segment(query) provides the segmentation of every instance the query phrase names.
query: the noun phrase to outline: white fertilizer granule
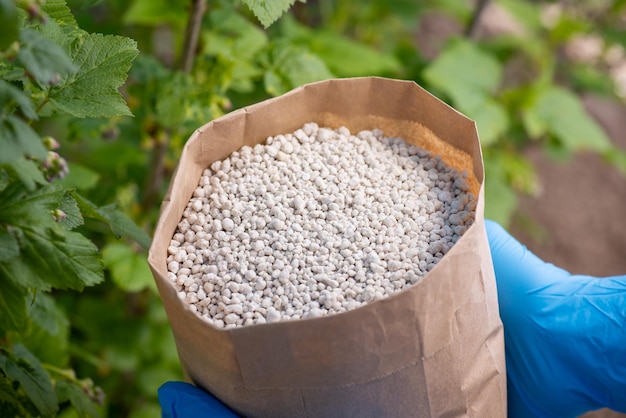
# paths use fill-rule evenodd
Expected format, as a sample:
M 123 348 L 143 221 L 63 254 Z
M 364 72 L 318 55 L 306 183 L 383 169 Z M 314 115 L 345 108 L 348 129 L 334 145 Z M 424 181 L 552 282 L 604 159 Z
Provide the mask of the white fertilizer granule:
M 467 173 L 460 173 L 426 151 L 399 138 L 384 137 L 381 130 L 363 131 L 354 136 L 345 128 L 333 130 L 310 123 L 293 133 L 268 138 L 265 145 L 245 146 L 223 161 L 217 161 L 205 170 L 168 248 L 167 264 L 170 278 L 179 295 L 200 317 L 221 328 L 314 317 L 339 313 L 388 296 L 417 282 L 433 268 L 473 222 L 477 198 L 471 193 Z

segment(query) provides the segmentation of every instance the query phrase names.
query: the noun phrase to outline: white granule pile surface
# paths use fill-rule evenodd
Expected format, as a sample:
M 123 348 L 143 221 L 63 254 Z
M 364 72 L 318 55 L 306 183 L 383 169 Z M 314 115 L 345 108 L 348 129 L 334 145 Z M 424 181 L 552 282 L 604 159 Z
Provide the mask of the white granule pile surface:
M 294 133 L 267 138 L 266 144 L 243 148 L 205 170 L 169 245 L 167 262 L 169 277 L 179 296 L 199 316 L 219 328 L 224 328 L 336 314 L 388 296 L 416 283 L 433 268 L 473 222 L 477 198 L 471 193 L 467 175 L 447 166 L 440 158 L 399 138 L 387 138 L 381 130 L 364 131 L 352 136 L 346 127 L 333 130 L 309 123 Z

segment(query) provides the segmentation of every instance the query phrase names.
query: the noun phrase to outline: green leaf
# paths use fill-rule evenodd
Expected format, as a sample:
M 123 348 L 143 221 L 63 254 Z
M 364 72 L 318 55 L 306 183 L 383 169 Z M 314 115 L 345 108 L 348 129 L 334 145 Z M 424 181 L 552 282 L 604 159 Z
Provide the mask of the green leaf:
M 504 107 L 496 101 L 489 98 L 485 97 L 483 102 L 478 106 L 470 108 L 460 107 L 460 110 L 467 116 L 475 121 L 479 133 L 481 145 L 488 146 L 496 142 L 499 137 L 506 132 L 509 126 L 509 117 Z
M 444 92 L 456 101 L 463 102 L 465 95 L 469 92 L 493 93 L 500 85 L 502 78 L 502 67 L 496 58 L 482 50 L 474 44 L 467 41 L 457 40 L 446 47 L 443 51 L 424 71 L 423 75 L 428 82 L 438 89 Z
M 500 84 L 502 77 L 502 68 L 499 62 L 492 56 L 480 50 L 477 46 L 466 41 L 456 41 L 444 50 L 441 55 L 426 68 L 423 74 L 428 82 L 451 98 L 455 107 L 470 118 L 476 121 L 482 145 L 489 145 L 496 141 L 509 127 L 509 118 L 505 108 L 491 97 Z
M 81 290 L 86 286 L 90 286 L 102 282 L 104 278 L 98 248 L 88 239 L 79 233 L 64 230 L 57 226 L 56 228 L 40 228 L 24 229 L 22 238 L 18 238 L 22 252 L 22 258 L 28 261 L 28 268 L 53 287 L 59 289 L 68 289 Z
M 511 223 L 512 218 L 517 206 L 517 197 L 511 186 L 506 180 L 499 168 L 493 165 L 487 160 L 485 160 L 485 217 L 495 221 L 506 227 Z
M 88 395 L 82 387 L 72 382 L 66 381 L 59 381 L 56 386 L 56 392 L 60 402 L 64 402 L 69 401 L 73 407 L 74 407 L 78 417 L 83 418 L 92 418 L 101 416 L 94 402 L 90 399 Z
M 79 226 L 84 224 L 84 220 L 82 216 L 78 207 L 77 203 L 70 193 L 66 193 L 59 204 L 58 209 L 62 210 L 65 213 L 66 217 L 60 220 L 59 224 L 69 229 L 73 229 Z
M 123 23 L 153 26 L 158 26 L 167 23 L 181 29 L 186 25 L 187 15 L 186 9 L 188 5 L 184 2 L 164 0 L 137 0 L 132 2 L 126 11 L 123 17 Z
M 267 70 L 264 75 L 264 83 L 265 89 L 270 95 L 277 96 L 282 94 L 290 90 L 290 86 L 288 82 L 280 77 L 278 73 L 272 70 Z
M 270 67 L 267 71 L 274 74 L 265 77 L 265 81 L 273 83 L 265 85 L 267 93 L 275 95 L 283 94 L 288 90 L 301 86 L 301 85 L 334 77 L 334 76 L 328 69 L 323 61 L 305 48 L 294 46 L 287 43 L 277 42 L 270 54 Z M 280 79 L 281 83 L 277 82 Z
M 87 34 L 75 42 L 70 51 L 71 58 L 78 67 L 78 72 L 68 78 L 57 88 L 50 93 L 50 102 L 59 110 L 76 117 L 106 117 L 120 115 L 132 115 L 121 95 L 117 90 L 124 82 L 132 62 L 138 53 L 135 41 L 129 38 L 111 35 L 93 34 Z
M 67 175 L 63 179 L 57 180 L 60 184 L 69 189 L 89 190 L 95 187 L 100 179 L 100 174 L 97 172 L 85 166 L 70 162 L 68 163 L 69 171 Z
M 41 6 L 41 10 L 60 25 L 78 26 L 76 21 L 70 9 L 67 5 L 65 0 L 46 0 Z
M 19 255 L 19 246 L 18 242 L 14 236 L 10 233 L 4 225 L 0 225 L 0 262 L 5 262 L 11 260 Z
M 2 151 L 0 154 L 0 164 L 5 163 L 10 163 L 25 156 L 31 156 L 41 160 L 46 159 L 47 151 L 40 138 L 36 132 L 26 123 L 19 118 L 13 115 L 7 115 L 0 123 L 0 142 L 2 145 Z
M 524 25 L 529 29 L 533 31 L 541 30 L 543 26 L 541 22 L 541 11 L 538 5 L 521 0 L 499 0 L 498 4 L 504 7 L 516 20 Z
M 0 193 L 1 193 L 8 187 L 10 183 L 10 179 L 9 175 L 7 171 L 1 168 L 0 169 Z
M 54 313 L 56 308 L 54 300 L 50 295 L 39 291 L 34 297 L 33 302 L 28 307 L 28 312 L 31 319 L 50 334 L 56 334 L 59 332 L 60 328 L 59 324 L 55 317 Z
M 548 132 L 558 138 L 562 146 L 568 151 L 588 150 L 604 152 L 612 148 L 611 143 L 607 135 L 585 110 L 578 97 L 566 89 L 555 86 L 550 86 L 540 90 L 527 108 L 523 109 L 523 116 L 528 126 L 532 126 L 533 133 Z M 528 125 L 529 121 L 533 124 Z
M 43 417 L 54 416 L 58 409 L 58 400 L 49 377 L 43 368 L 39 360 L 35 357 L 21 344 L 16 344 L 13 349 L 13 353 L 4 352 L 0 352 L 0 365 L 7 377 L 19 383 L 21 387 Z
M 67 368 L 69 361 L 69 334 L 70 330 L 69 321 L 63 310 L 57 306 L 52 296 L 44 292 L 37 292 L 34 297 L 34 301 L 28 306 L 28 314 L 32 320 L 27 333 L 22 334 L 21 341 L 40 361 L 61 368 Z
M 620 171 L 626 177 L 626 151 L 616 147 L 612 148 L 603 154 L 603 158 L 610 164 Z
M 27 324 L 28 316 L 27 317 L 26 296 L 27 294 L 26 289 L 18 285 L 8 278 L 7 271 L 3 262 L 0 262 L 0 285 L 2 289 L 0 293 L 0 330 L 10 331 L 8 330 L 23 331 Z
M 24 67 L 26 71 L 30 74 L 42 85 L 48 85 L 59 76 L 64 77 L 75 72 L 76 68 L 72 61 L 61 47 L 35 30 L 26 28 L 20 32 L 20 39 L 22 44 L 16 58 L 16 62 Z
M 0 415 L 8 417 L 11 416 L 27 416 L 28 413 L 22 404 L 22 400 L 19 393 L 15 390 L 11 381 L 5 376 L 0 375 Z
M 43 185 L 48 184 L 41 171 L 37 163 L 22 157 L 7 164 L 11 170 L 19 179 L 27 189 L 33 191 L 39 185 Z
M 2 107 L 2 113 L 12 113 L 14 107 L 17 106 L 24 115 L 26 117 L 30 119 L 36 120 L 38 117 L 31 99 L 23 93 L 24 92 L 11 84 L 3 80 L 0 80 L 0 104 Z
M 268 42 L 267 35 L 262 30 L 240 15 L 231 10 L 218 9 L 210 13 L 211 27 L 211 31 L 206 33 L 205 52 L 210 55 L 219 55 L 233 61 L 241 60 L 250 62 L 256 53 L 260 51 Z
M 0 222 L 13 226 L 22 255 L 3 264 L 4 275 L 16 284 L 48 290 L 52 287 L 63 289 L 71 288 L 81 290 L 84 286 L 96 284 L 103 280 L 103 274 L 97 247 L 81 234 L 68 231 L 52 220 L 51 211 L 62 205 L 67 192 L 59 185 L 50 185 L 28 194 L 14 182 L 2 192 L 0 203 Z
M 51 215 L 52 210 L 58 208 L 60 203 L 66 192 L 62 187 L 52 184 L 41 188 L 34 192 L 30 193 L 26 191 L 16 183 L 12 183 L 0 196 L 0 222 L 18 227 L 27 229 L 39 226 L 51 226 L 55 225 Z
M 122 212 L 117 204 L 110 204 L 99 208 L 99 213 L 103 215 L 107 220 L 113 233 L 118 237 L 127 236 L 136 241 L 139 245 L 145 249 L 149 249 L 151 243 L 151 239 L 149 235 L 129 218 L 127 215 Z
M 84 217 L 101 221 L 107 223 L 117 238 L 124 236 L 128 236 L 134 240 L 145 249 L 149 248 L 151 243 L 151 239 L 149 235 L 122 212 L 117 204 L 111 204 L 102 207 L 98 207 L 78 193 L 72 193 Z
M 19 32 L 19 26 L 18 11 L 14 0 L 0 0 L 0 51 L 7 49 L 14 41 L 18 40 Z
M 111 243 L 105 246 L 102 251 L 103 262 L 110 270 L 113 281 L 122 289 L 129 292 L 134 292 L 142 290 L 154 284 L 153 277 L 145 257 L 136 253 L 131 247 L 123 243 L 115 242 L 117 243 Z
M 312 32 L 309 45 L 312 52 L 322 59 L 333 73 L 340 77 L 346 77 L 383 75 L 387 73 L 392 73 L 400 70 L 400 62 L 392 55 L 382 53 L 368 46 L 358 43 L 347 38 L 328 31 L 318 32 L 319 31 Z
M 295 2 L 295 0 L 242 0 L 250 9 L 259 20 L 266 29 L 288 10 Z

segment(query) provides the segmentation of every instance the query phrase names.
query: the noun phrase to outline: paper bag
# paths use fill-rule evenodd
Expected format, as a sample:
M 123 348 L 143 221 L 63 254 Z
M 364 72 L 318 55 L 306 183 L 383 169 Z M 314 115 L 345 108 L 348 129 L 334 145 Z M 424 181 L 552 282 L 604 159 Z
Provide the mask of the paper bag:
M 149 262 L 174 333 L 180 360 L 188 380 L 213 394 L 241 415 L 252 417 L 385 417 L 506 417 L 506 383 L 502 324 L 499 318 L 495 280 L 483 219 L 484 203 L 482 155 L 474 122 L 432 96 L 413 82 L 367 77 L 352 79 L 336 79 L 305 85 L 286 94 L 228 114 L 199 128 L 187 142 L 165 198 L 149 255 Z M 422 280 L 408 289 L 345 313 L 316 318 L 241 327 L 228 330 L 218 329 L 200 319 L 178 297 L 167 277 L 167 248 L 182 214 L 205 168 L 243 146 L 263 143 L 268 136 L 293 132 L 308 122 L 334 128 L 345 126 L 353 133 L 366 129 L 381 128 L 386 136 L 400 136 L 441 156 L 448 164 L 469 172 L 478 201 L 475 222 L 454 246 Z

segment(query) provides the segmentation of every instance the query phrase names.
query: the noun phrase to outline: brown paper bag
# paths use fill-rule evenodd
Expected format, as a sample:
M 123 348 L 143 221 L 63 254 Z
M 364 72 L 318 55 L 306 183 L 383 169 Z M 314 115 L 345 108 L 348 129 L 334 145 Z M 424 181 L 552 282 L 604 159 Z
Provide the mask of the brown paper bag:
M 186 145 L 164 201 L 149 256 L 149 262 L 173 330 L 181 363 L 189 380 L 215 395 L 238 413 L 250 417 L 506 417 L 506 383 L 502 324 L 499 318 L 495 281 L 483 218 L 484 203 L 482 157 L 475 124 L 422 89 L 413 82 L 368 77 L 353 79 L 330 80 L 302 86 L 284 95 L 231 113 L 204 125 L 193 134 Z M 307 121 L 334 128 L 345 126 L 355 133 L 361 130 L 379 128 L 388 136 L 400 136 L 439 155 L 449 164 L 469 172 L 478 201 L 475 223 L 421 282 L 389 297 L 341 314 L 317 318 L 242 327 L 229 330 L 216 329 L 196 316 L 177 296 L 167 277 L 167 248 L 182 214 L 205 168 L 243 146 L 261 143 L 269 136 L 296 131 Z

